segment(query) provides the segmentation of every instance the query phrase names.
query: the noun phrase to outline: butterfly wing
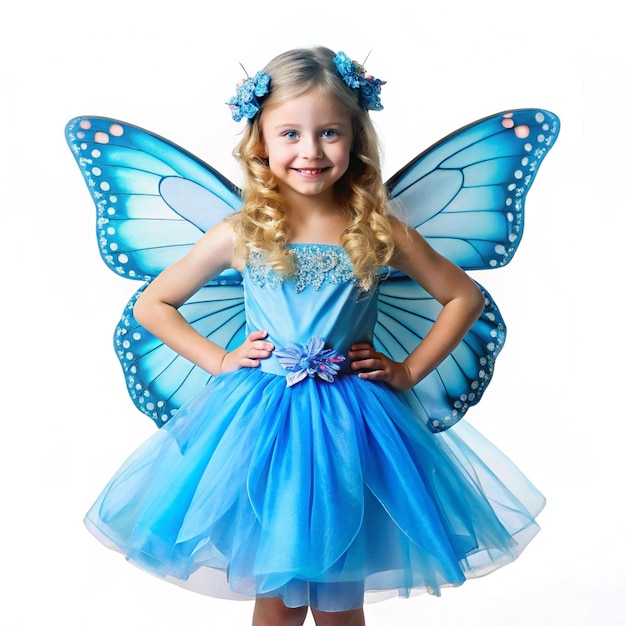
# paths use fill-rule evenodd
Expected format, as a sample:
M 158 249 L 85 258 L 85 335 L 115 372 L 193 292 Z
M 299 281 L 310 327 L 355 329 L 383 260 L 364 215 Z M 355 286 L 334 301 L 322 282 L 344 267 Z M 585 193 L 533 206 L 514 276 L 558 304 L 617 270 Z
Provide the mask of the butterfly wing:
M 406 222 L 417 229 L 437 251 L 466 270 L 488 269 L 503 266 L 510 261 L 518 247 L 523 233 L 525 200 L 543 159 L 556 140 L 560 125 L 557 116 L 548 111 L 535 109 L 519 109 L 490 116 L 454 132 L 418 156 L 389 180 L 387 184 L 394 206 Z
M 170 264 L 185 255 L 204 232 L 240 206 L 239 190 L 213 168 L 177 145 L 148 131 L 124 122 L 100 117 L 78 117 L 67 123 L 65 135 L 67 142 L 84 177 L 97 211 L 97 237 L 101 256 L 106 265 L 117 273 L 128 278 L 149 281 Z
M 125 376 L 128 391 L 135 405 L 160 427 L 169 420 L 184 403 L 194 397 L 213 378 L 210 374 L 181 356 L 143 328 L 133 317 L 133 306 L 145 286 L 135 293 L 126 306 L 115 332 L 114 345 Z M 229 351 L 241 344 L 245 338 L 246 323 L 241 282 L 223 280 L 218 283 L 213 281 L 202 288 L 178 309 L 180 313 L 201 334 Z
M 485 307 L 483 312 L 453 352 L 431 373 L 412 389 L 420 415 L 434 432 L 445 430 L 462 418 L 470 407 L 478 403 L 492 376 L 496 358 L 505 343 L 506 326 L 495 303 L 487 291 L 479 285 L 485 298 Z M 375 348 L 396 361 L 402 362 L 417 346 L 433 325 L 442 307 L 430 294 L 406 276 L 397 275 L 390 278 L 380 287 L 378 305 L 378 318 L 374 335 Z
M 132 125 L 106 118 L 76 118 L 68 123 L 65 134 L 97 208 L 98 240 L 103 261 L 115 272 L 129 278 L 148 281 L 187 252 L 204 231 L 240 205 L 238 190 L 212 168 L 175 144 Z M 465 269 L 483 269 L 507 264 L 517 248 L 523 229 L 523 203 L 541 160 L 557 138 L 559 121 L 550 111 L 518 110 L 489 117 L 453 133 L 412 161 L 388 182 L 391 198 L 406 221 L 421 231 L 435 248 Z M 479 399 L 491 376 L 495 359 L 505 340 L 505 325 L 490 296 L 485 292 L 487 308 L 458 348 L 413 391 L 435 431 L 450 427 Z M 140 291 L 130 301 L 116 330 L 115 343 L 132 398 L 140 409 L 160 425 L 211 377 L 181 358 L 139 326 L 132 316 L 132 306 Z M 378 348 L 399 360 L 412 350 L 431 327 L 440 307 L 432 298 L 402 274 L 396 272 L 381 286 L 379 320 L 374 337 Z M 207 336 L 228 348 L 242 341 L 244 324 L 240 276 L 231 270 L 217 277 L 180 311 Z
M 387 184 L 395 211 L 410 225 L 416 228 L 436 250 L 465 270 L 489 269 L 506 265 L 517 251 L 523 232 L 525 199 L 543 159 L 556 140 L 560 127 L 558 117 L 549 111 L 534 109 L 519 109 L 490 116 L 454 132 L 418 156 L 391 178 Z M 506 326 L 494 301 L 485 289 L 479 285 L 485 297 L 485 310 L 458 347 L 427 377 L 412 390 L 433 432 L 445 430 L 464 416 L 467 410 L 478 402 L 492 377 L 496 358 L 503 346 L 506 336 Z M 375 331 L 375 346 L 395 360 L 402 360 L 411 352 L 432 326 L 441 307 L 432 297 L 400 272 L 393 271 L 380 288 L 379 318 Z
M 155 134 L 125 122 L 101 117 L 78 117 L 67 123 L 65 134 L 67 142 L 83 175 L 96 208 L 97 237 L 101 258 L 112 271 L 127 278 L 149 282 L 166 267 L 186 254 L 205 231 L 240 207 L 240 191 L 213 168 L 177 145 Z M 159 426 L 169 419 L 179 406 L 210 380 L 210 375 L 174 352 L 140 326 L 133 317 L 132 309 L 145 284 L 130 300 L 115 331 L 115 349 L 123 369 L 129 392 L 136 406 Z M 226 348 L 241 344 L 245 325 L 241 276 L 235 270 L 227 270 L 214 279 L 179 310 L 200 333 Z

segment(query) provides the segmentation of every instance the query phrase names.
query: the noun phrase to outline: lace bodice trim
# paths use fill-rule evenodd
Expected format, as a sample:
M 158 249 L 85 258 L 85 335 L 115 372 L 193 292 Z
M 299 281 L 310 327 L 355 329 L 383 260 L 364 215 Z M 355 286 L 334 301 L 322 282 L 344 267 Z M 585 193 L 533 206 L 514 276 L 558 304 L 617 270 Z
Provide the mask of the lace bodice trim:
M 292 244 L 287 247 L 293 254 L 295 259 L 296 273 L 291 276 L 282 276 L 266 263 L 264 255 L 260 253 L 252 253 L 246 263 L 249 277 L 252 282 L 261 287 L 277 288 L 286 281 L 294 281 L 297 293 L 309 286 L 318 291 L 324 284 L 339 284 L 347 282 L 357 282 L 350 257 L 341 246 L 318 244 Z

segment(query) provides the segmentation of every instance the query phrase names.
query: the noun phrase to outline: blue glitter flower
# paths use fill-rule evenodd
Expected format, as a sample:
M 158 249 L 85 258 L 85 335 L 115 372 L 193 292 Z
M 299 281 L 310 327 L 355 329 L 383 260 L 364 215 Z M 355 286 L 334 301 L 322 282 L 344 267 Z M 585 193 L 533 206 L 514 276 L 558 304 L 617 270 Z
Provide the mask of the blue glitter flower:
M 366 74 L 363 66 L 352 60 L 343 52 L 338 52 L 334 58 L 334 62 L 340 75 L 346 84 L 353 89 L 359 89 L 359 100 L 362 107 L 367 110 L 374 110 L 378 111 L 383 109 L 380 98 L 381 86 L 387 82 Z
M 291 343 L 284 347 L 274 351 L 280 364 L 291 373 L 287 375 L 287 385 L 292 386 L 306 378 L 317 376 L 323 380 L 332 383 L 340 368 L 338 364 L 346 360 L 343 355 L 332 349 L 325 349 L 325 340 L 320 337 L 312 337 L 306 345 L 302 344 Z
M 227 103 L 231 109 L 231 113 L 234 120 L 238 122 L 245 118 L 248 120 L 252 120 L 260 109 L 258 98 L 266 95 L 269 91 L 270 76 L 260 71 L 253 77 L 249 77 L 239 84 L 236 95 L 230 99 Z

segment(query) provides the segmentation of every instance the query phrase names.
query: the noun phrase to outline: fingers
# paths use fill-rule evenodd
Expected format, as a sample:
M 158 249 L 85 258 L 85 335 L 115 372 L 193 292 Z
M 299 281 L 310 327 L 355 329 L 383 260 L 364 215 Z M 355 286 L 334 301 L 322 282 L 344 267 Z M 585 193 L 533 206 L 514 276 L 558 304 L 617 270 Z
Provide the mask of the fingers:
M 348 354 L 351 361 L 352 361 L 351 366 L 353 370 L 363 372 L 384 369 L 385 363 L 381 355 L 375 351 L 372 345 L 367 343 L 356 343 L 351 346 Z
M 405 390 L 410 388 L 415 384 L 411 381 L 410 373 L 404 364 L 395 362 L 383 354 L 376 351 L 371 344 L 365 343 L 357 343 L 352 345 L 349 352 L 349 356 L 351 360 L 351 367 L 361 379 L 375 381 L 383 381 L 400 390 Z
M 253 341 L 261 339 L 263 339 L 267 336 L 267 332 L 264 330 L 256 330 L 251 332 L 250 332 L 247 337 L 248 342 L 249 341 Z
M 393 372 L 384 361 L 379 359 L 368 359 L 361 361 L 353 362 L 351 367 L 357 374 L 361 378 L 369 380 L 379 380 L 388 381 Z
M 269 357 L 274 349 L 274 345 L 271 342 L 263 340 L 267 337 L 267 332 L 263 330 L 257 330 L 249 333 L 244 343 L 234 350 L 226 354 L 222 362 L 222 372 L 231 372 L 243 368 L 255 368 L 259 366 L 261 360 Z
M 350 348 L 348 355 L 351 361 L 359 363 L 366 360 L 376 359 L 379 355 L 374 349 L 372 345 L 367 343 L 354 343 Z
M 367 342 L 358 342 L 351 345 L 350 350 L 365 349 L 372 349 L 373 351 L 373 345 Z
M 258 359 L 261 359 L 269 357 L 274 349 L 274 345 L 271 342 L 263 340 L 267 337 L 267 332 L 263 330 L 258 330 L 250 333 L 242 346 L 244 354 L 242 355 L 244 359 L 256 361 L 256 365 L 258 365 Z

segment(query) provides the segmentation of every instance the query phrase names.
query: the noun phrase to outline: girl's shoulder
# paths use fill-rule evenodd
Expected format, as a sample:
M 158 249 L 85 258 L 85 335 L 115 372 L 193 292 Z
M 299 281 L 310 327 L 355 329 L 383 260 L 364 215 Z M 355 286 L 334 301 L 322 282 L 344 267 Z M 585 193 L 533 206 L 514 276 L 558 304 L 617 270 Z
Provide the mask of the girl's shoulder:
M 233 225 L 226 219 L 220 222 L 219 222 L 205 232 L 197 243 L 196 247 L 204 248 L 215 247 L 219 249 L 231 247 L 234 243 L 235 239 L 235 231 Z
M 205 232 L 198 242 L 195 245 L 190 254 L 191 259 L 208 260 L 212 263 L 217 261 L 240 271 L 243 269 L 243 261 L 235 248 L 235 230 L 231 221 L 227 219 L 220 222 Z
M 389 216 L 389 222 L 391 226 L 391 233 L 394 244 L 394 250 L 399 251 L 405 251 L 416 246 L 420 247 L 424 245 L 428 246 L 428 244 L 415 228 L 411 226 L 394 216 Z

